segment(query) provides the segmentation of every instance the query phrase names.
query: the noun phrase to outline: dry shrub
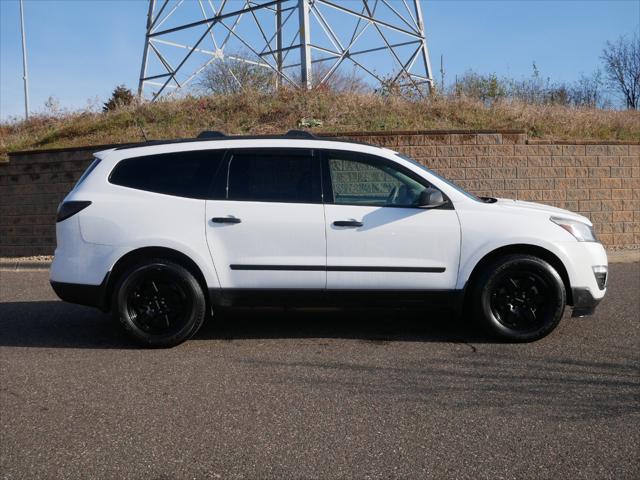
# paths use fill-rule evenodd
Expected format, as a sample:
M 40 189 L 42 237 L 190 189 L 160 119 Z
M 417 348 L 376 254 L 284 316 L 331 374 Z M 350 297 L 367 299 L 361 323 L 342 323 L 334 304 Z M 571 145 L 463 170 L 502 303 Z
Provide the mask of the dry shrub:
M 275 133 L 298 127 L 302 118 L 320 120 L 323 131 L 366 131 L 464 129 L 521 129 L 536 137 L 555 140 L 640 141 L 640 112 L 580 108 L 557 105 L 531 105 L 516 101 L 499 101 L 488 105 L 482 101 L 463 97 L 438 97 L 409 100 L 399 97 L 347 91 L 343 92 L 321 89 L 302 91 L 292 88 L 284 88 L 270 93 L 251 91 L 202 97 L 193 97 L 127 106 L 105 113 L 63 113 L 56 116 L 46 115 L 32 117 L 27 121 L 17 121 L 0 124 L 0 150 L 6 151 L 139 141 L 143 139 L 141 127 L 150 139 L 165 139 L 194 136 L 203 130 L 219 130 L 230 134 Z

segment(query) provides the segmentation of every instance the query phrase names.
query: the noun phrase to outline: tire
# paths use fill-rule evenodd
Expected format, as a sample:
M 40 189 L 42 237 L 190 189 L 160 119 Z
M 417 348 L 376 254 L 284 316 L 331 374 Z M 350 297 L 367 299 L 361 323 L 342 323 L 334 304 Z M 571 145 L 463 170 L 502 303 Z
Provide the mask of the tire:
M 553 331 L 561 320 L 566 304 L 566 293 L 563 281 L 557 271 L 548 263 L 540 258 L 528 255 L 514 254 L 499 258 L 484 269 L 473 286 L 472 302 L 471 306 L 475 315 L 489 332 L 501 339 L 512 342 L 531 342 L 544 337 Z
M 203 290 L 194 275 L 181 265 L 167 259 L 152 259 L 136 265 L 120 277 L 114 291 L 112 311 L 115 317 L 124 328 L 137 342 L 149 347 L 173 347 L 189 339 L 199 330 L 206 316 L 206 302 Z

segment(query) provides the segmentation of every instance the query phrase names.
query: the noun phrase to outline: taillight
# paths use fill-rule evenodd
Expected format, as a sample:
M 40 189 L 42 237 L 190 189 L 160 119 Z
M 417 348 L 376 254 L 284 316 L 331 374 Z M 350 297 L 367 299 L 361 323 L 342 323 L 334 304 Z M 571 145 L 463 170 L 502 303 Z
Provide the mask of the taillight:
M 60 204 L 57 211 L 57 215 L 56 222 L 60 222 L 74 215 L 90 205 L 93 202 L 89 201 L 67 201 Z

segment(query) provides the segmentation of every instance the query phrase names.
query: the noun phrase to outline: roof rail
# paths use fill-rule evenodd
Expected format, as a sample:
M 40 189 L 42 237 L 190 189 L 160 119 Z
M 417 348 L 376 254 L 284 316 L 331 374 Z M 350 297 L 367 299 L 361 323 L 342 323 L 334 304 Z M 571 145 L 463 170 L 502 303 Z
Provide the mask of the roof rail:
M 217 138 L 226 137 L 226 136 L 223 132 L 217 131 L 202 131 L 197 137 L 198 139 L 213 138 Z
M 297 130 L 293 129 L 294 130 L 290 130 L 283 136 L 286 138 L 297 138 L 312 139 L 316 139 L 317 137 L 312 133 L 308 131 L 301 130 Z

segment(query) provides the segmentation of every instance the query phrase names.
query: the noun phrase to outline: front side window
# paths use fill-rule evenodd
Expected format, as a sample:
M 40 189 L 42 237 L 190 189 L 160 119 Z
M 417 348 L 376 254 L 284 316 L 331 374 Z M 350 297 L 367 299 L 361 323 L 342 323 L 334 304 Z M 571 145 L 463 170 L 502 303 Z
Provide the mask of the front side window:
M 477 196 L 465 190 L 459 186 L 455 183 L 445 178 L 413 159 L 403 154 L 396 152 L 397 156 L 402 159 L 409 162 L 432 175 L 456 190 L 460 193 L 466 196 L 471 199 L 478 201 L 483 201 Z
M 327 156 L 327 160 L 334 204 L 409 207 L 417 206 L 422 192 L 428 187 L 385 162 L 379 161 L 372 157 L 354 155 L 349 153 L 329 152 Z
M 309 150 L 285 150 L 239 151 L 234 153 L 229 162 L 226 199 L 240 201 L 303 203 L 316 203 L 320 202 L 319 193 L 319 170 L 315 167 L 316 161 Z
M 192 198 L 203 199 L 207 198 L 209 187 L 225 153 L 219 150 L 210 150 L 208 151 L 197 151 L 179 152 L 131 158 L 119 162 L 111 174 L 109 180 L 113 184 L 162 194 Z

